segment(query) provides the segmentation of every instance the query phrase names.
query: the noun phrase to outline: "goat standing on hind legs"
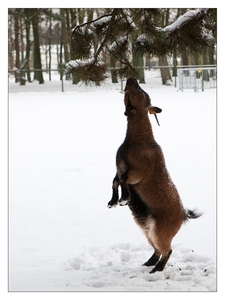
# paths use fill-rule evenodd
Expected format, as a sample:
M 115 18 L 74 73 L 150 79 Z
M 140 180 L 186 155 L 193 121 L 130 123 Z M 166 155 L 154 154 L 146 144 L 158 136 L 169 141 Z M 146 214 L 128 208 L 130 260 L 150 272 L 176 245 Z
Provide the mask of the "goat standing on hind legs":
M 110 208 L 118 204 L 123 205 L 127 203 L 133 215 L 136 222 L 141 228 L 145 235 L 149 243 L 154 249 L 154 253 L 147 262 L 144 263 L 145 266 L 154 266 L 150 273 L 163 270 L 172 252 L 171 245 L 172 240 L 179 230 L 183 222 L 192 219 L 198 218 L 202 214 L 195 211 L 184 209 L 178 192 L 168 173 L 161 148 L 156 142 L 153 135 L 152 128 L 148 115 L 150 113 L 155 115 L 161 112 L 161 109 L 152 106 L 149 95 L 141 89 L 136 79 L 130 78 L 126 82 L 124 103 L 126 108 L 125 114 L 127 117 L 127 130 L 125 139 L 123 143 L 119 148 L 117 152 L 116 159 L 117 172 L 113 182 L 113 195 L 107 206 Z M 122 193 L 120 201 L 118 190 L 120 184 Z

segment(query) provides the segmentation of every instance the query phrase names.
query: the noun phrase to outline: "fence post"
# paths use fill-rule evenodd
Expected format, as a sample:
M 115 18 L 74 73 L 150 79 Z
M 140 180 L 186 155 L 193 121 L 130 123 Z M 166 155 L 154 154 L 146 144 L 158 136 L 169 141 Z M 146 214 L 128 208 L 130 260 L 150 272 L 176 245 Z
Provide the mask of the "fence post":
M 62 75 L 61 82 L 62 92 L 64 92 L 64 86 L 63 81 L 63 77 Z
M 204 73 L 203 75 L 204 70 L 202 70 L 202 91 L 204 91 Z
M 179 80 L 179 89 L 177 91 L 181 90 L 183 93 L 183 72 L 185 72 L 181 69 L 180 68 L 178 72 L 179 74 L 178 78 Z
M 123 91 L 123 80 L 121 76 L 121 91 Z

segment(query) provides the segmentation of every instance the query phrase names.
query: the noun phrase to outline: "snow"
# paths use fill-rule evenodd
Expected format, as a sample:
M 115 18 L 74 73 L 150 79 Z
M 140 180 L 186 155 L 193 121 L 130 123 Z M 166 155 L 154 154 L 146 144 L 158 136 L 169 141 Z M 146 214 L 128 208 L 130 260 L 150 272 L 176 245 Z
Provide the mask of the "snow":
M 204 10 L 208 10 L 206 9 L 197 9 L 193 10 L 190 10 L 186 12 L 186 13 L 182 15 L 174 22 L 170 25 L 169 25 L 162 29 L 162 31 L 169 32 L 167 31 L 171 32 L 175 30 L 180 28 L 181 27 L 190 19 L 191 19 L 196 16 Z
M 111 52 L 115 52 L 118 46 L 121 47 L 121 45 L 125 44 L 127 48 L 127 51 L 131 52 L 131 45 L 126 36 L 122 36 L 124 37 L 119 37 L 118 40 L 111 45 L 110 45 L 109 49 Z
M 67 74 L 71 72 L 71 70 L 78 68 L 82 66 L 88 65 L 94 63 L 94 58 L 89 58 L 91 59 L 83 60 L 70 60 L 67 64 L 66 62 L 65 74 Z
M 112 16 L 105 16 L 107 17 L 103 17 L 98 20 L 94 21 L 93 24 L 95 26 L 102 26 L 105 22 L 106 24 L 109 23 L 111 20 Z
M 115 172 L 115 156 L 117 149 L 123 141 L 126 130 L 126 118 L 124 114 L 123 94 L 120 93 L 120 84 L 106 84 L 100 87 L 75 86 L 68 82 L 65 83 L 65 92 L 60 92 L 60 81 L 47 82 L 43 85 L 33 83 L 20 86 L 10 81 L 9 86 L 9 291 L 165 291 L 217 291 L 216 244 L 216 89 L 209 89 L 196 93 L 191 90 L 178 91 L 174 86 L 162 86 L 159 71 L 146 71 L 146 83 L 141 86 L 151 96 L 152 104 L 163 109 L 159 116 L 160 128 L 156 123 L 154 117 L 150 116 L 156 141 L 160 144 L 163 150 L 169 172 L 178 189 L 185 207 L 190 209 L 197 208 L 205 214 L 198 219 L 190 221 L 184 225 L 174 239 L 172 244 L 173 252 L 164 272 L 149 274 L 150 269 L 142 265 L 154 252 L 134 221 L 127 206 L 108 209 L 107 204 L 111 197 L 111 185 Z
M 139 42 L 142 46 L 146 43 L 147 39 L 147 38 L 146 34 L 142 34 L 137 37 L 137 42 Z
M 200 13 L 203 13 L 201 12 L 208 9 L 196 9 L 194 10 L 190 10 L 188 11 L 184 14 L 179 17 L 176 21 L 162 29 L 160 28 L 158 28 L 159 31 L 166 32 L 172 32 L 181 27 L 190 19 L 191 19 L 196 16 Z M 214 39 L 211 31 L 206 28 L 203 28 L 202 31 L 202 35 L 205 39 L 209 40 L 213 40 Z
M 72 70 L 77 69 L 75 68 L 83 67 L 87 66 L 91 64 L 96 64 L 97 66 L 104 65 L 105 63 L 101 61 L 100 62 L 96 62 L 94 58 L 90 58 L 90 59 L 83 60 L 77 59 L 79 60 L 70 60 L 67 64 L 66 62 L 65 72 L 64 70 L 65 75 L 69 74 Z

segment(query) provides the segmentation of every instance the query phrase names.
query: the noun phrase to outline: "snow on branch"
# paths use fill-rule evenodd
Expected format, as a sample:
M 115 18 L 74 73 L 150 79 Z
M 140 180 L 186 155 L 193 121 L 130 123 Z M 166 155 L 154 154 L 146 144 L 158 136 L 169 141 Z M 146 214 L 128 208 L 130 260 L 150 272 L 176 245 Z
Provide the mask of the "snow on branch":
M 72 35 L 73 33 L 73 32 L 79 28 L 92 23 L 95 23 L 95 25 L 102 25 L 104 23 L 109 21 L 109 17 L 111 19 L 112 14 L 106 14 L 106 15 L 98 17 L 97 19 L 89 21 L 90 22 L 86 22 L 76 26 L 76 27 L 72 29 Z
M 109 14 L 105 14 L 95 19 L 79 25 L 73 29 L 70 42 L 71 48 L 71 56 L 74 60 L 69 62 L 66 66 L 65 74 L 67 78 L 72 74 L 73 78 L 78 77 L 87 84 L 93 82 L 98 85 L 108 77 L 107 72 L 107 63 L 102 64 L 99 62 L 103 60 L 108 63 L 111 56 L 118 62 L 120 62 L 121 66 L 117 73 L 120 76 L 130 75 L 135 75 L 135 69 L 132 65 L 132 54 L 142 55 L 146 53 L 154 56 L 171 55 L 175 52 L 180 53 L 187 51 L 191 53 L 201 53 L 205 49 L 213 46 L 215 42 L 214 38 L 216 30 L 216 13 L 209 8 L 201 8 L 190 10 L 182 15 L 170 25 L 164 28 L 156 26 L 158 18 L 163 18 L 163 11 L 152 9 L 141 9 L 135 10 L 114 8 Z
M 101 18 L 95 21 L 93 21 L 93 25 L 96 26 L 102 26 L 104 24 L 108 24 L 111 20 L 112 16 L 110 15 L 108 16 L 104 16 Z
M 87 85 L 93 82 L 97 85 L 100 85 L 104 80 L 108 78 L 106 64 L 102 62 L 96 62 L 96 60 L 92 58 L 91 59 L 83 60 L 72 60 L 70 61 L 66 64 L 64 73 L 65 73 L 67 80 L 73 72 L 74 73 Z
M 128 36 L 120 36 L 122 37 L 118 37 L 118 40 L 112 43 L 114 44 L 110 45 L 109 50 L 112 53 L 118 56 L 120 56 L 119 53 L 124 53 L 126 52 L 131 53 L 131 47 L 132 47 L 130 42 L 127 37 Z
M 185 25 L 192 20 L 201 17 L 207 13 L 208 9 L 197 9 L 195 10 L 191 10 L 187 12 L 178 18 L 173 24 L 169 25 L 162 29 L 160 27 L 159 29 L 164 32 L 172 32 L 176 30 L 178 30 L 183 26 Z

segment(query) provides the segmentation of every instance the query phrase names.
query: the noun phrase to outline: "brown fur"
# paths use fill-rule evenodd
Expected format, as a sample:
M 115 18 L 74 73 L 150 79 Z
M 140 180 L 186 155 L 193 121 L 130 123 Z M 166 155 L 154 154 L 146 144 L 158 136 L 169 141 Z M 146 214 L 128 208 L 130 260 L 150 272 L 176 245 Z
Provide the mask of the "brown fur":
M 127 201 L 137 223 L 143 231 L 148 241 L 155 250 L 154 255 L 144 264 L 147 266 L 156 265 L 151 272 L 162 271 L 172 252 L 171 243 L 173 238 L 179 230 L 183 222 L 189 218 L 192 213 L 192 218 L 196 218 L 201 215 L 190 211 L 189 216 L 183 206 L 177 190 L 168 173 L 165 162 L 163 153 L 160 146 L 156 142 L 154 138 L 151 124 L 147 113 L 152 113 L 161 112 L 161 109 L 152 106 L 148 94 L 142 90 L 135 79 L 129 77 L 125 89 L 125 97 L 124 101 L 126 109 L 125 113 L 128 121 L 127 126 L 127 132 L 124 142 L 118 150 L 116 159 L 117 171 L 113 186 L 113 197 L 108 206 L 110 207 L 118 203 L 118 191 L 115 195 L 115 189 L 120 183 L 122 190 L 122 196 L 118 204 L 123 204 Z M 126 195 L 124 199 L 124 192 Z

